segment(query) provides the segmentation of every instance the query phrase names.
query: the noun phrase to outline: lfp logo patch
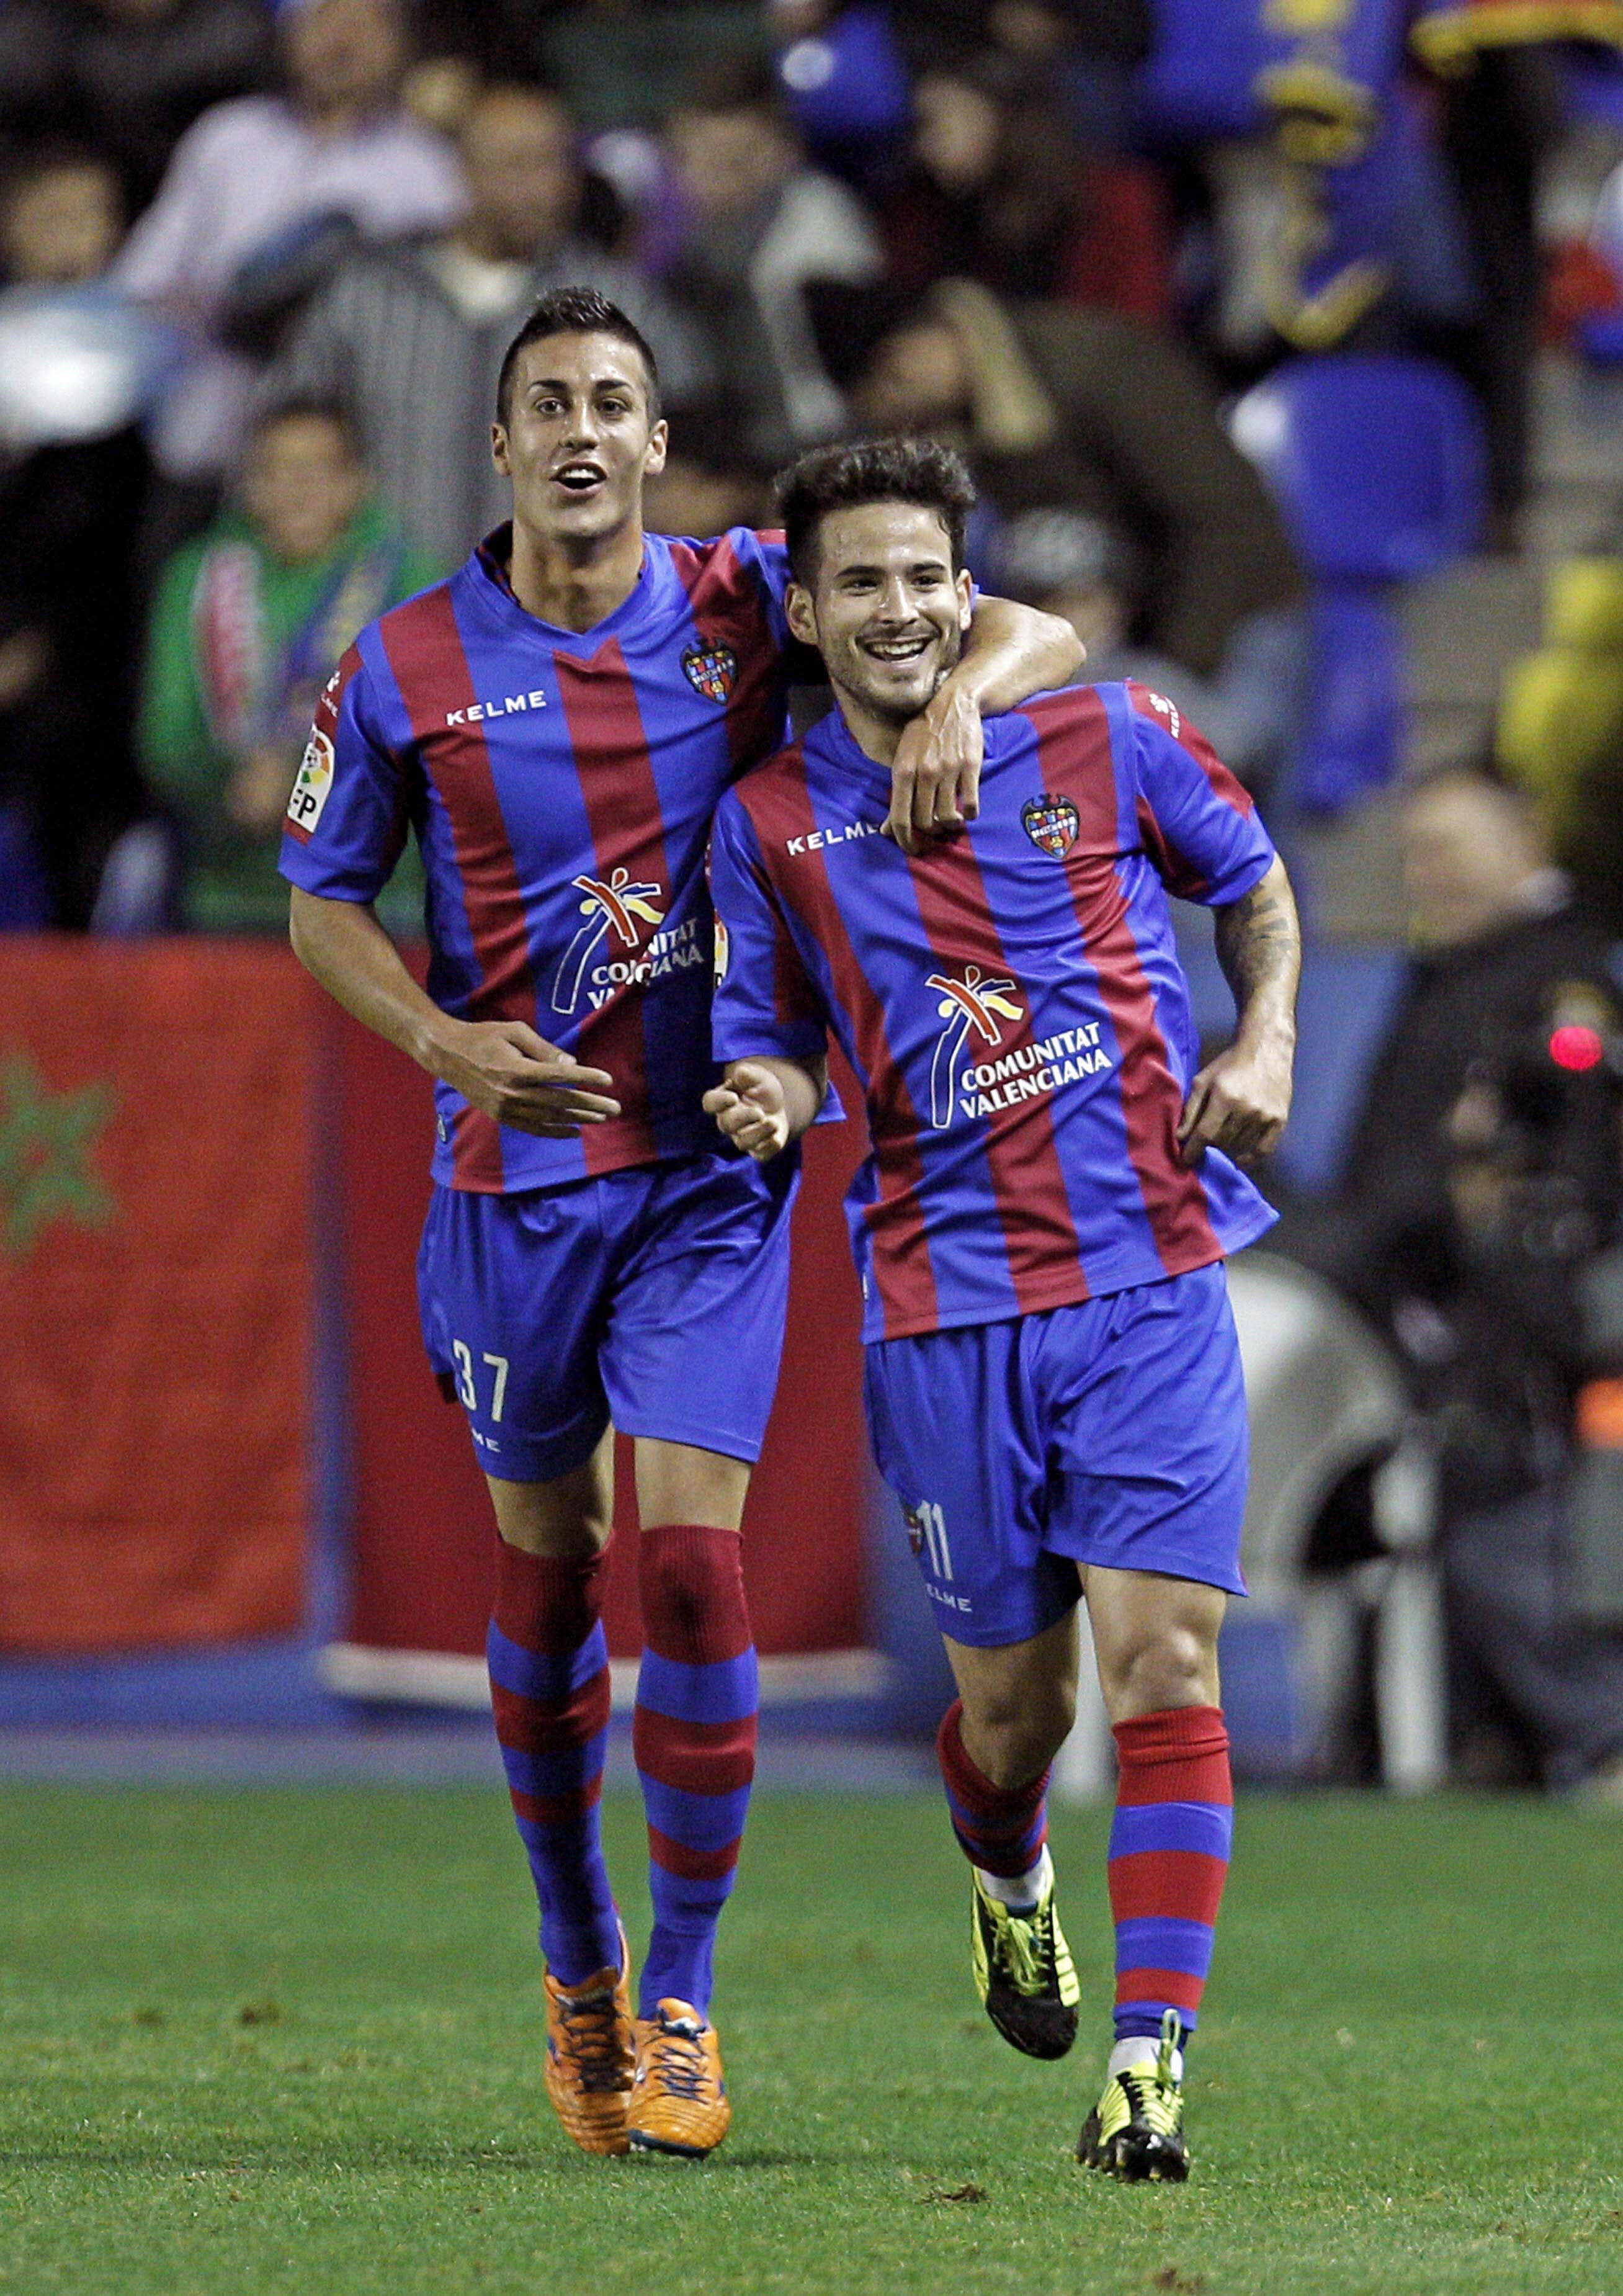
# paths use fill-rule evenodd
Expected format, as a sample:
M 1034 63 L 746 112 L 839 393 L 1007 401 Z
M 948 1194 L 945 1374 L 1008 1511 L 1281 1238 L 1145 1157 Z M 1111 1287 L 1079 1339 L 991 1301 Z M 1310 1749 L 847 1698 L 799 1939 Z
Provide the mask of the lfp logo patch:
M 307 838 L 316 828 L 333 782 L 335 757 L 333 742 L 324 729 L 314 729 L 304 751 L 287 808 L 287 819 L 295 831 Z
M 1021 824 L 1033 844 L 1055 859 L 1063 858 L 1076 840 L 1079 829 L 1079 817 L 1075 805 L 1068 799 L 1045 792 L 1026 803 L 1021 813 Z
M 737 681 L 738 668 L 736 656 L 725 645 L 696 646 L 690 647 L 682 656 L 683 669 L 697 692 L 718 705 L 726 703 Z

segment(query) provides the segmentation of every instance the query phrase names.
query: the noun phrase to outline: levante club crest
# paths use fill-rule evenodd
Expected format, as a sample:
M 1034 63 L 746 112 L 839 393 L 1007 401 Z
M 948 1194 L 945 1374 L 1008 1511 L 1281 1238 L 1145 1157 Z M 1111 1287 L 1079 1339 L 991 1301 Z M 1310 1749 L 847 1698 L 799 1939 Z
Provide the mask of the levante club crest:
M 682 658 L 683 669 L 696 691 L 717 704 L 725 704 L 734 688 L 738 672 L 736 656 L 725 645 L 694 646 L 685 651 Z
M 1079 818 L 1076 806 L 1068 799 L 1045 792 L 1024 805 L 1021 815 L 1022 825 L 1034 845 L 1056 859 L 1063 858 L 1076 840 L 1079 827 Z

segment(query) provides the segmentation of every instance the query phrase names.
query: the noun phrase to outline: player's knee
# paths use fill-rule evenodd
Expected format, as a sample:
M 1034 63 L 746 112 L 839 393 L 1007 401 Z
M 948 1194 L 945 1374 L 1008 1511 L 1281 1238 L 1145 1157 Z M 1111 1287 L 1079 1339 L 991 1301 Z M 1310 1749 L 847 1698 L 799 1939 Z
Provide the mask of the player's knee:
M 504 1544 L 532 1555 L 561 1559 L 585 1558 L 602 1553 L 610 1540 L 612 1515 L 607 1507 L 561 1505 L 546 1485 L 491 1484 L 499 1535 Z
M 1143 1636 L 1117 1655 L 1115 1666 L 1108 1670 L 1104 1686 L 1114 1719 L 1216 1701 L 1217 1677 L 1215 1649 L 1209 1638 L 1186 1627 L 1169 1625 Z
M 1075 1720 L 1076 1693 L 1074 1683 L 1055 1681 L 1001 1685 L 974 1700 L 965 1699 L 965 1717 L 976 1742 L 984 1750 L 983 1767 L 995 1784 L 1010 1788 L 1026 1783 L 1047 1766 L 1069 1735 Z
M 584 1559 L 602 1553 L 609 1543 L 610 1522 L 577 1519 L 565 1522 L 551 1520 L 498 1522 L 498 1534 L 504 1543 L 521 1552 L 538 1557 L 565 1560 Z
M 671 1541 L 644 1533 L 639 1547 L 639 1585 L 645 1620 L 658 1618 L 665 1633 L 683 1647 L 702 1642 L 708 1626 L 713 1626 L 720 1606 L 742 1601 L 741 1547 L 735 1534 L 717 1533 L 700 1541 Z

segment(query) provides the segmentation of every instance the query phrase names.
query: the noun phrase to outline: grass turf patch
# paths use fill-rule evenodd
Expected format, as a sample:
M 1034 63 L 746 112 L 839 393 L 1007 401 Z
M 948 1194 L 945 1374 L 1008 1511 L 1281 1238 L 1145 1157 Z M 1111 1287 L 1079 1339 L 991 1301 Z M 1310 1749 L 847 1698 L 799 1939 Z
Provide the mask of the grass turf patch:
M 761 1797 L 724 1934 L 717 2005 L 736 2116 L 728 2143 L 708 2164 L 588 2161 L 568 2146 L 545 2103 L 529 1882 L 499 1795 L 469 1791 L 101 1791 L 17 1788 L 0 1793 L 0 2292 L 70 2290 L 77 2296 L 646 2296 L 646 2292 L 1082 2296 L 1206 2291 L 1206 2296 L 1431 2296 L 1623 2292 L 1623 2062 L 1619 2062 L 1618 1837 L 1609 1822 L 1538 1804 L 1260 1799 L 1243 1803 L 1208 2016 L 1190 2055 L 1194 2177 L 1186 2188 L 1119 2188 L 1077 2169 L 1070 2152 L 1103 2065 L 1110 1992 L 1102 1813 L 1058 1813 L 1053 1837 L 1068 1929 L 1092 2013 L 1070 2060 L 1045 2067 L 1010 2052 L 979 2012 L 969 1973 L 967 1883 L 935 1801 Z M 638 1809 L 612 1795 L 606 1814 L 613 1869 L 644 1924 Z

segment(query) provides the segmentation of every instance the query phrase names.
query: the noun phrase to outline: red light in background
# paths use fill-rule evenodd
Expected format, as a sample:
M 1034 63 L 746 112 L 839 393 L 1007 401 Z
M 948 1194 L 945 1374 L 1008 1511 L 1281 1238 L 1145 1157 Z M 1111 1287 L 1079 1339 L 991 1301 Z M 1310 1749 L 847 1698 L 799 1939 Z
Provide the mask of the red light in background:
M 1549 1038 L 1548 1048 L 1552 1059 L 1562 1069 L 1578 1072 L 1589 1070 L 1599 1065 L 1604 1057 L 1604 1044 L 1599 1032 L 1591 1027 L 1580 1024 L 1567 1024 L 1555 1029 Z

